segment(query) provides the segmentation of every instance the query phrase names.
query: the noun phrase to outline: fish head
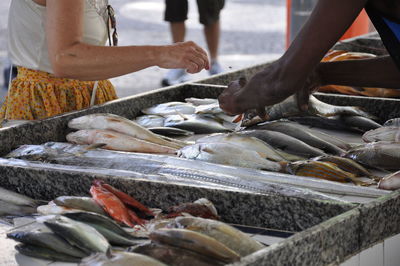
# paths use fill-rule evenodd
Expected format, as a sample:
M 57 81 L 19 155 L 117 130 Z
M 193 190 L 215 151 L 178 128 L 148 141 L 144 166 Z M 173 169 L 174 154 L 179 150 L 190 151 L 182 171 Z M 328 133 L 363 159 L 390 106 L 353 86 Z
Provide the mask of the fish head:
M 390 126 L 400 127 L 400 118 L 393 118 L 395 119 L 390 119 L 385 122 L 383 126 L 387 127 Z
M 87 115 L 76 118 L 73 119 L 68 122 L 68 127 L 74 129 L 88 129 L 92 128 L 101 129 L 105 129 L 107 125 L 107 119 L 112 118 L 112 114 L 89 114 L 91 115 Z
M 80 130 L 75 132 L 69 133 L 66 137 L 67 141 L 71 143 L 78 144 L 89 144 L 91 143 L 92 135 L 93 135 L 91 131 L 87 130 Z
M 201 146 L 198 144 L 194 144 L 185 147 L 179 150 L 178 151 L 177 153 L 178 157 L 181 157 L 189 159 L 195 159 L 200 155 L 201 151 Z
M 368 131 L 362 136 L 362 138 L 365 142 L 384 141 L 398 141 L 397 139 L 399 138 L 400 134 L 400 128 L 398 127 L 383 127 Z

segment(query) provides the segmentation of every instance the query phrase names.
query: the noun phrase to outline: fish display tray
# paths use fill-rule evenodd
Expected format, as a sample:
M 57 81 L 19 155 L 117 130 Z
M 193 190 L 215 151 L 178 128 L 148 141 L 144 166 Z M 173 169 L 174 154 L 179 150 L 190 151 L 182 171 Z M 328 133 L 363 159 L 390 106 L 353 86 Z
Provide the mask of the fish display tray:
M 400 232 L 400 211 L 400 191 L 396 191 L 365 204 L 346 204 L 305 199 L 276 194 L 263 194 L 231 189 L 198 185 L 185 185 L 157 180 L 149 180 L 140 176 L 128 176 L 113 174 L 104 174 L 70 168 L 47 168 L 43 165 L 0 158 L 0 179 L 2 186 L 32 197 L 49 200 L 61 195 L 87 195 L 92 179 L 99 178 L 133 195 L 147 205 L 163 208 L 182 202 L 189 202 L 204 196 L 214 202 L 224 221 L 237 224 L 264 227 L 297 232 L 292 236 L 244 258 L 234 265 L 318 265 L 337 264 L 382 240 Z M 222 74 L 200 81 L 173 86 L 117 100 L 87 109 L 62 115 L 39 121 L 25 123 L 17 126 L 0 129 L 0 157 L 23 144 L 41 144 L 51 141 L 65 141 L 68 121 L 73 118 L 92 113 L 112 113 L 131 119 L 139 115 L 141 109 L 160 103 L 172 101 L 182 101 L 187 97 L 216 98 L 229 82 L 242 76 L 251 76 L 270 63 L 266 63 L 236 71 Z M 315 95 L 321 100 L 331 104 L 361 106 L 378 117 L 381 121 L 400 116 L 400 101 L 395 99 L 361 97 L 319 93 Z

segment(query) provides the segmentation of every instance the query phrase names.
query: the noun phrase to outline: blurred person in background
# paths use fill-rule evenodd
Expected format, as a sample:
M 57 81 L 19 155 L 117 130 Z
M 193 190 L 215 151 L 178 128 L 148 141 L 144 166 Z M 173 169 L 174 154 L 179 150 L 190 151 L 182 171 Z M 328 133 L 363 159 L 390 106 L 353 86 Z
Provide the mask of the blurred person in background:
M 247 83 L 235 81 L 230 84 L 219 97 L 220 107 L 230 114 L 240 114 L 255 108 L 261 118 L 265 118 L 265 107 L 281 102 L 291 95 L 296 94 L 299 107 L 304 110 L 308 108 L 309 95 L 323 85 L 339 85 L 359 87 L 400 88 L 400 1 L 392 0 L 319 0 L 310 17 L 283 56 L 252 77 Z M 324 56 L 352 24 L 364 7 L 389 53 L 389 56 L 380 56 L 375 58 L 334 62 L 320 62 Z
M 224 6 L 225 2 L 224 0 L 197 0 L 197 4 L 199 15 L 199 20 L 202 25 L 204 25 L 204 33 L 208 48 L 211 62 L 209 73 L 211 76 L 223 72 L 223 69 L 218 61 L 218 51 L 220 35 L 220 13 Z M 175 43 L 184 42 L 186 31 L 185 21 L 187 20 L 188 10 L 188 0 L 166 0 L 165 21 L 169 22 L 173 41 Z M 188 78 L 185 69 L 178 68 L 176 69 L 172 69 L 167 72 L 162 81 L 162 86 L 167 86 L 186 81 Z
M 8 32 L 8 48 L 11 61 L 18 69 L 18 75 L 12 82 L 6 99 L 0 110 L 0 119 L 27 120 L 41 119 L 64 113 L 89 107 L 94 104 L 100 104 L 117 98 L 113 85 L 108 79 L 137 71 L 152 66 L 158 66 L 162 68 L 183 68 L 189 73 L 196 73 L 204 69 L 209 69 L 209 62 L 207 53 L 193 42 L 184 42 L 172 45 L 156 46 L 131 46 L 117 47 L 117 35 L 114 11 L 106 0 L 12 0 L 9 11 Z

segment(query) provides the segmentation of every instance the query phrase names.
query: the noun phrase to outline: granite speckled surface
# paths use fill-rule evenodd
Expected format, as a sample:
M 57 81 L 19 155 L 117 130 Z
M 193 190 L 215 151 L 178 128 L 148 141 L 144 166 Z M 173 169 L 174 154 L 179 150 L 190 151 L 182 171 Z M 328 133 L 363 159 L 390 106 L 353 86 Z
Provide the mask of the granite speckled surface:
M 365 249 L 387 238 L 400 232 L 400 189 L 386 196 L 380 198 L 373 202 L 363 205 L 358 208 L 360 211 L 361 239 L 361 248 Z
M 92 179 L 99 178 L 133 196 L 148 206 L 164 209 L 172 205 L 184 202 L 191 202 L 200 198 L 205 197 L 212 201 L 225 221 L 232 223 L 271 228 L 290 231 L 301 231 L 331 218 L 352 208 L 357 205 L 334 202 L 311 200 L 295 197 L 291 197 L 275 194 L 271 195 L 209 188 L 192 185 L 183 185 L 147 180 L 142 177 L 138 179 L 124 176 L 93 173 L 56 169 L 50 169 L 37 164 L 20 165 L 15 166 L 3 162 L 0 166 L 0 183 L 4 187 L 37 199 L 51 200 L 62 195 L 88 195 Z
M 263 265 L 326 265 L 331 264 L 335 265 L 343 261 L 350 254 L 357 252 L 359 249 L 359 209 L 354 209 L 349 211 L 293 236 L 283 241 L 245 257 L 239 263 L 233 264 L 236 266 L 247 266 L 252 265 L 256 266 Z

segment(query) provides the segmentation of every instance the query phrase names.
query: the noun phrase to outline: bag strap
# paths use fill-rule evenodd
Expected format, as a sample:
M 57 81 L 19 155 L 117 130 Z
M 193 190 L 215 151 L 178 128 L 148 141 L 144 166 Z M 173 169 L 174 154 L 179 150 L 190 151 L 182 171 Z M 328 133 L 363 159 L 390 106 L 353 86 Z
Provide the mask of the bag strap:
M 98 85 L 99 82 L 97 81 L 95 81 L 94 86 L 92 92 L 90 103 L 90 106 L 93 106 L 95 102 L 96 96 Z

